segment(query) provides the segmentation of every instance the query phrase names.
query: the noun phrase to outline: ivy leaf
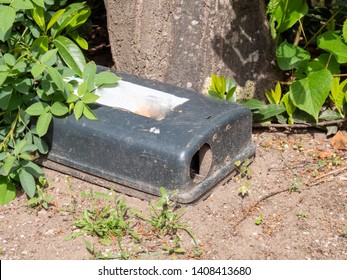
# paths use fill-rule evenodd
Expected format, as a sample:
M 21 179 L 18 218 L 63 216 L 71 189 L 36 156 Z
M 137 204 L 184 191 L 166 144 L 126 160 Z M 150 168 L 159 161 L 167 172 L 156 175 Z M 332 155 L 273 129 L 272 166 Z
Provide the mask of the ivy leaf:
M 14 184 L 7 178 L 9 177 L 0 176 L 0 203 L 1 205 L 5 205 L 14 199 L 16 195 L 16 188 Z
M 85 58 L 82 52 L 78 46 L 72 41 L 66 37 L 62 36 L 58 36 L 53 42 L 57 49 L 61 57 L 68 67 L 74 71 L 76 75 L 82 77 L 83 70 L 86 63 Z
M 16 14 L 16 13 L 15 9 L 9 6 L 0 5 L 0 41 L 6 41 L 9 37 L 11 33 L 12 27 L 15 20 Z
M 28 172 L 27 172 L 23 167 L 19 173 L 19 178 L 21 185 L 25 192 L 30 198 L 34 197 L 36 191 L 35 180 L 33 176 L 33 175 Z
M 341 40 L 340 36 L 333 32 L 334 31 L 329 31 L 324 33 L 317 37 L 317 41 L 318 47 L 328 52 L 333 54 L 336 58 L 336 59 L 340 64 L 347 63 L 347 45 Z
M 36 127 L 37 133 L 39 137 L 40 137 L 44 136 L 47 132 L 52 119 L 52 114 L 49 112 L 45 112 L 39 116 Z
M 332 76 L 328 69 L 323 69 L 309 74 L 307 78 L 300 80 L 295 81 L 290 87 L 290 98 L 293 102 L 293 104 L 310 115 L 314 117 L 318 123 L 318 116 L 321 108 L 329 94 L 331 88 L 332 82 Z

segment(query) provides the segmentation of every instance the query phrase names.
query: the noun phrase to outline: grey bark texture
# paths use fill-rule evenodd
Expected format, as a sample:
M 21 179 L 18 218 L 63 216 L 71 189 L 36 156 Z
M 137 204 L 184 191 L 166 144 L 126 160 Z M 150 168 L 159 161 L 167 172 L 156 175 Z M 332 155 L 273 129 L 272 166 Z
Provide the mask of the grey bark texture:
M 108 28 L 112 54 L 117 70 L 187 88 L 202 91 L 212 73 L 219 75 L 232 76 L 240 86 L 248 89 L 242 93 L 247 95 L 252 92 L 255 86 L 255 96 L 264 97 L 264 88 L 270 88 L 278 76 L 278 72 L 275 66 L 275 48 L 269 29 L 265 14 L 265 5 L 263 0 L 115 0 L 104 0 L 107 12 Z

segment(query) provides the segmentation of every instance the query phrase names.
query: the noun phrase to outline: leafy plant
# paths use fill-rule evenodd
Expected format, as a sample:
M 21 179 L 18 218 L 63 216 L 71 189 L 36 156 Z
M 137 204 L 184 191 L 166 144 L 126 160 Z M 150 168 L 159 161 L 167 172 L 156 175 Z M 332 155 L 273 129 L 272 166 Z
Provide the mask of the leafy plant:
M 181 222 L 181 219 L 185 212 L 185 208 L 178 211 L 176 203 L 173 200 L 175 193 L 169 194 L 167 190 L 163 187 L 160 187 L 161 196 L 154 206 L 152 200 L 150 203 L 150 216 L 148 217 L 144 215 L 140 212 L 132 208 L 133 213 L 140 218 L 146 221 L 156 230 L 161 234 L 166 235 L 172 235 L 176 240 L 180 240 L 178 236 L 178 231 L 183 230 L 191 237 L 194 244 L 194 250 L 195 254 L 200 256 L 201 252 L 198 248 L 196 239 L 191 230 L 185 222 Z M 170 249 L 167 244 L 162 246 L 166 251 L 171 252 L 180 251 L 180 253 L 183 253 L 182 248 L 180 248 L 178 243 L 172 248 Z
M 44 175 L 40 167 L 33 161 L 43 154 L 48 153 L 48 147 L 42 138 L 47 132 L 52 121 L 53 117 L 64 117 L 73 113 L 77 119 L 83 116 L 92 120 L 97 119 L 88 105 L 96 101 L 98 97 L 95 93 L 96 88 L 106 84 L 116 84 L 119 78 L 110 72 L 97 73 L 97 66 L 92 62 L 86 63 L 82 50 L 88 48 L 87 42 L 78 34 L 78 30 L 87 20 L 91 12 L 89 7 L 84 3 L 74 3 L 62 8 L 58 5 L 59 1 L 29 0 L 17 0 L 13 1 L 3 0 L 0 4 L 0 139 L 0 204 L 6 204 L 15 197 L 16 187 L 20 184 L 29 198 L 33 198 L 36 192 L 35 180 Z M 82 78 L 80 84 L 74 77 Z
M 300 194 L 302 186 L 302 182 L 300 178 L 294 178 L 292 181 L 292 182 L 289 187 L 289 192 L 299 192 Z
M 110 245 L 112 237 L 121 238 L 124 234 L 128 234 L 136 239 L 140 239 L 137 233 L 131 229 L 131 217 L 128 216 L 129 207 L 126 206 L 124 198 L 121 200 L 98 192 L 94 192 L 91 190 L 89 194 L 83 193 L 81 194 L 90 200 L 92 204 L 91 209 L 84 209 L 81 219 L 75 221 L 73 225 L 82 230 L 71 234 L 66 238 L 66 240 L 86 234 L 100 238 L 101 243 L 105 245 Z M 115 200 L 115 209 L 111 209 L 111 205 L 108 203 L 100 209 L 95 208 L 96 201 L 101 198 L 111 201 Z
M 269 104 L 257 99 L 239 100 L 241 104 L 248 106 L 252 112 L 254 122 L 277 122 L 283 125 L 292 125 L 296 123 L 307 123 L 320 125 L 325 122 L 329 123 L 326 128 L 329 135 L 337 132 L 337 126 L 333 124 L 346 117 L 347 109 L 347 84 L 346 75 L 340 72 L 346 69 L 347 59 L 347 6 L 346 1 L 335 1 L 334 5 L 309 8 L 305 0 L 292 1 L 288 0 L 269 0 L 267 6 L 267 13 L 270 21 L 271 33 L 276 43 L 276 54 L 278 67 L 284 72 L 287 81 L 277 82 L 275 89 L 267 90 L 265 94 Z M 227 80 L 224 76 L 218 79 L 212 75 L 211 95 L 221 98 L 226 99 L 225 85 Z
M 235 92 L 236 90 L 236 86 L 235 81 L 231 78 L 226 78 L 223 76 L 217 77 L 216 75 L 212 74 L 212 83 L 208 91 L 209 95 L 215 97 L 229 101 L 236 102 L 236 96 Z
M 255 223 L 257 225 L 261 225 L 263 221 L 264 217 L 264 215 L 262 214 L 256 218 Z
M 296 215 L 300 218 L 307 219 L 308 217 L 307 213 L 301 210 L 302 211 L 297 212 L 297 214 Z
M 43 177 L 41 177 L 37 180 L 40 182 L 36 186 L 37 189 L 36 196 L 28 200 L 27 203 L 28 206 L 34 208 L 42 207 L 47 210 L 48 209 L 48 205 L 53 199 L 53 197 L 45 193 L 44 189 L 43 189 L 47 184 L 47 182 L 45 178 Z
M 249 193 L 250 188 L 249 183 L 247 180 L 241 187 L 239 187 L 238 191 L 240 196 L 243 197 L 247 196 Z

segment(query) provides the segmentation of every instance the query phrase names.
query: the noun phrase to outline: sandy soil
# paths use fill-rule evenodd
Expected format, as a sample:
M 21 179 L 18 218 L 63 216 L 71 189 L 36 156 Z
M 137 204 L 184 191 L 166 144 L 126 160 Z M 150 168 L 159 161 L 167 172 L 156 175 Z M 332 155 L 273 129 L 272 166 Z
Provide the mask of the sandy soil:
M 150 229 L 148 223 L 135 218 L 132 227 L 140 236 L 140 242 L 136 242 L 129 237 L 122 239 L 122 252 L 128 252 L 129 258 L 164 259 L 284 259 L 347 259 L 347 159 L 345 151 L 334 149 L 324 134 L 317 132 L 293 133 L 254 131 L 253 139 L 257 145 L 256 157 L 250 167 L 253 176 L 249 179 L 235 176 L 227 183 L 217 186 L 207 198 L 192 205 L 185 206 L 186 212 L 180 221 L 186 221 L 198 241 L 201 256 L 194 255 L 194 248 L 191 238 L 182 231 L 181 235 L 180 247 L 185 249 L 185 253 L 164 253 L 163 244 L 173 245 L 171 236 L 164 236 Z M 82 196 L 81 192 L 97 191 L 107 194 L 109 190 L 56 172 L 52 170 L 44 169 L 50 184 L 45 192 L 54 198 L 47 211 L 39 207 L 35 209 L 27 207 L 27 197 L 22 193 L 10 204 L 0 208 L 0 259 L 91 259 L 95 257 L 87 250 L 84 239 L 94 246 L 94 253 L 112 254 L 118 255 L 121 251 L 114 238 L 109 246 L 105 246 L 100 243 L 100 239 L 87 235 L 64 241 L 66 236 L 79 230 L 73 225 L 74 220 L 81 219 L 83 210 L 91 207 L 91 201 Z M 149 201 L 123 195 L 126 205 L 144 213 L 149 212 Z M 249 183 L 249 194 L 243 198 L 239 193 L 239 187 Z M 105 205 L 105 201 L 99 200 L 95 206 L 98 210 Z

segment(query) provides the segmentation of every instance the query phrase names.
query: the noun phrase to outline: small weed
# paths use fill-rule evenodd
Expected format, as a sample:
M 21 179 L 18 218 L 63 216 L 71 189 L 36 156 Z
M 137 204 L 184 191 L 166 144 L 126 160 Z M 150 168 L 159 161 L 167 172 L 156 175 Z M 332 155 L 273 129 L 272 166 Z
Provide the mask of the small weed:
M 245 178 L 250 179 L 252 176 L 252 171 L 250 167 L 249 166 L 251 162 L 252 161 L 248 158 L 243 162 L 242 162 L 239 160 L 234 163 L 235 166 L 237 167 L 241 177 L 247 177 Z
M 174 243 L 173 245 L 175 246 L 170 247 L 167 243 L 163 243 L 162 246 L 163 250 L 169 254 L 175 254 L 173 253 L 179 254 L 183 254 L 185 253 L 185 249 L 180 247 L 180 245 L 181 237 L 178 235 L 176 235 L 173 242 Z
M 258 225 L 262 224 L 264 217 L 264 215 L 262 214 L 256 218 L 255 223 L 257 225 Z
M 39 180 L 39 184 L 36 185 L 36 196 L 28 200 L 27 203 L 28 206 L 34 208 L 43 208 L 47 210 L 49 206 L 49 202 L 53 200 L 53 197 L 46 194 L 44 190 L 44 188 L 47 184 L 47 180 L 43 177 L 40 177 Z
M 178 231 L 181 230 L 185 231 L 192 239 L 194 244 L 194 252 L 198 255 L 202 254 L 198 248 L 196 239 L 188 225 L 184 222 L 180 221 L 186 210 L 184 209 L 179 210 L 176 203 L 173 200 L 175 193 L 169 194 L 165 188 L 161 187 L 160 189 L 161 195 L 160 199 L 154 204 L 151 200 L 150 205 L 150 216 L 148 217 L 136 210 L 132 209 L 133 213 L 140 218 L 146 221 L 156 230 L 161 234 L 166 235 L 170 235 L 174 237 L 175 243 L 175 247 L 171 248 L 164 244 L 163 247 L 167 251 L 171 253 L 178 250 L 181 254 L 183 249 L 179 247 L 179 243 L 180 239 L 178 236 Z
M 296 216 L 297 214 L 297 217 L 301 218 L 306 219 L 308 218 L 308 214 L 305 212 L 301 210 L 302 211 L 297 212 Z
M 125 200 L 120 200 L 102 193 L 90 191 L 90 194 L 83 193 L 81 194 L 91 200 L 92 205 L 90 209 L 84 209 L 83 215 L 82 219 L 74 221 L 74 225 L 82 230 L 71 234 L 65 239 L 69 239 L 86 234 L 99 237 L 102 244 L 110 246 L 112 237 L 116 237 L 119 238 L 126 234 L 130 234 L 133 238 L 138 239 L 139 237 L 137 233 L 131 230 L 131 219 L 128 215 L 129 208 L 125 205 Z M 111 201 L 114 199 L 116 200 L 116 208 L 113 210 L 108 202 L 102 209 L 96 209 L 95 205 L 97 200 L 101 198 L 101 197 Z
M 289 192 L 296 192 L 300 193 L 302 188 L 302 182 L 300 178 L 294 178 L 292 181 L 291 185 L 289 187 Z
M 243 197 L 247 196 L 249 193 L 249 187 L 250 189 L 249 183 L 247 180 L 238 190 L 240 196 Z

